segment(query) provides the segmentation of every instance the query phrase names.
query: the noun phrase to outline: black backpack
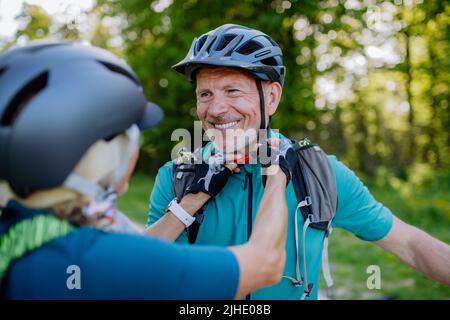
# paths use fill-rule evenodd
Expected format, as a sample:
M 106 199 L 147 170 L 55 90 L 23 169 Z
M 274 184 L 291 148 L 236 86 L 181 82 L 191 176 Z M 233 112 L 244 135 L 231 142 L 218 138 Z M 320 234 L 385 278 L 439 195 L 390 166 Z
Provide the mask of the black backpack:
M 304 293 L 302 298 L 309 296 L 315 284 L 308 282 L 306 262 L 306 246 L 302 246 L 303 276 L 300 271 L 300 258 L 298 252 L 298 235 L 299 237 L 297 218 L 298 210 L 302 215 L 304 222 L 302 233 L 303 244 L 309 227 L 325 231 L 322 258 L 322 265 L 323 275 L 328 288 L 328 295 L 331 296 L 331 288 L 333 284 L 328 262 L 328 237 L 332 232 L 331 224 L 337 209 L 337 193 L 335 177 L 325 152 L 317 144 L 313 144 L 306 138 L 300 141 L 290 140 L 298 156 L 298 163 L 294 171 L 292 181 L 298 204 L 295 216 L 296 269 L 296 277 L 282 276 L 290 280 L 296 286 L 304 286 Z M 174 196 L 180 199 L 184 196 L 187 188 L 193 180 L 195 172 L 195 165 L 193 159 L 199 159 L 199 150 L 193 153 L 181 153 L 179 158 L 173 161 L 173 190 Z M 202 207 L 195 215 L 196 220 L 187 229 L 188 238 L 190 243 L 194 243 L 204 216 L 204 211 Z

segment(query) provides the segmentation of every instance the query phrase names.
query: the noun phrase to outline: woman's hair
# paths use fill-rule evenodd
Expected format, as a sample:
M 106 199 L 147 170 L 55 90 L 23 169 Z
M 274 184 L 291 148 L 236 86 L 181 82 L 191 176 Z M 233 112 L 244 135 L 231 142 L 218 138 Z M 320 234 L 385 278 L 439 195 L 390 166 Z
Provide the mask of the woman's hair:
M 128 147 L 129 139 L 126 134 L 121 134 L 108 141 L 102 139 L 98 141 L 90 147 L 75 167 L 73 173 L 101 186 L 105 189 L 113 187 L 115 173 L 124 160 Z M 83 224 L 87 223 L 81 215 L 81 209 L 95 199 L 63 186 L 54 188 L 38 190 L 25 198 L 22 198 L 13 192 L 13 198 L 25 206 L 40 209 L 51 209 L 58 216 Z

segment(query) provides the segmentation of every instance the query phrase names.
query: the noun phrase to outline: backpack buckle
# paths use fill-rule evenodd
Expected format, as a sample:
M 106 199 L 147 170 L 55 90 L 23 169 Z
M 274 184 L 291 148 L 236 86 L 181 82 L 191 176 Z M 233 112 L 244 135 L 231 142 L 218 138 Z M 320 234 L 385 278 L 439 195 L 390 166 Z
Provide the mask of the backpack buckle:
M 298 204 L 298 208 L 304 207 L 305 206 L 310 206 L 312 203 L 311 198 L 310 196 L 306 196 L 305 199 Z
M 303 139 L 298 142 L 298 145 L 301 147 L 307 146 L 307 145 L 311 144 L 310 139 L 309 141 L 308 137 L 304 137 Z
M 302 278 L 299 280 L 293 281 L 293 285 L 296 287 L 301 287 L 303 284 L 303 278 Z
M 313 283 L 309 283 L 308 285 L 307 283 L 307 288 L 305 288 L 304 293 L 306 297 L 309 297 L 314 287 L 314 284 Z

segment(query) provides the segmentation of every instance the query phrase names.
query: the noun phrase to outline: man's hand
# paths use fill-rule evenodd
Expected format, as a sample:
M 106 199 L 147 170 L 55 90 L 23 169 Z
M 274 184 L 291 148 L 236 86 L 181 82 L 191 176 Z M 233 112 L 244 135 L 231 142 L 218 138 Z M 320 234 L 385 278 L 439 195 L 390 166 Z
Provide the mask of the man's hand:
M 223 162 L 223 157 L 217 155 L 215 156 L 211 156 L 208 160 L 208 162 L 204 162 L 195 165 L 195 176 L 193 181 L 187 189 L 187 194 L 191 193 L 195 194 L 201 192 L 209 195 L 214 198 L 223 188 L 227 182 L 233 170 L 236 165 L 233 164 L 225 166 Z

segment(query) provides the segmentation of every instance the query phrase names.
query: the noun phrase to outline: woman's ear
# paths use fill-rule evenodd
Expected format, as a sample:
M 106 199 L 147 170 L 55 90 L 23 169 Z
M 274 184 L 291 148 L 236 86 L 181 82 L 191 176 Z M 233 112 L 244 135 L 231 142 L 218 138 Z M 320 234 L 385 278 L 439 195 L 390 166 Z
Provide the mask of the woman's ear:
M 276 111 L 278 107 L 281 97 L 282 92 L 282 88 L 280 84 L 277 82 L 268 82 L 267 81 L 265 93 L 266 92 L 265 98 L 266 102 L 266 111 L 268 115 L 268 116 L 272 116 Z

